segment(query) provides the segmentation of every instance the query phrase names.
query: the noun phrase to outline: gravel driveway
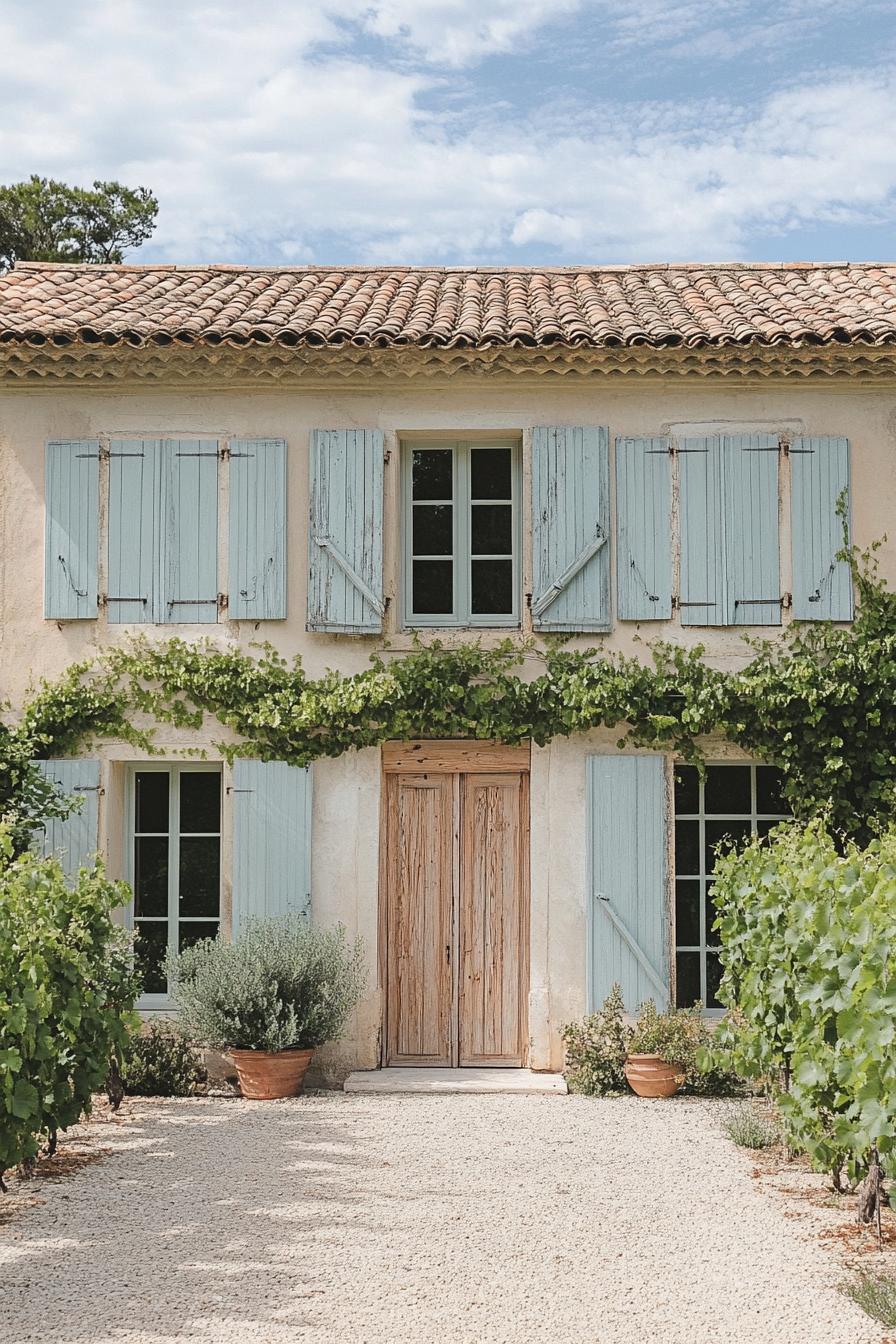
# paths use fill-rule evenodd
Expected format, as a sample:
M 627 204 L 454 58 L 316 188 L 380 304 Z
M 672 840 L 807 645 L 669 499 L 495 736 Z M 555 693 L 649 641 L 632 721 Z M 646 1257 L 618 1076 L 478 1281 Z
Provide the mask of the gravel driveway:
M 749 1157 L 734 1151 L 718 1130 L 719 1105 L 686 1100 L 669 1103 L 538 1096 L 350 1096 L 334 1093 L 275 1103 L 210 1100 L 134 1103 L 125 1122 L 91 1125 L 91 1140 L 111 1150 L 103 1160 L 63 1180 L 35 1182 L 38 1203 L 0 1224 L 0 1339 L 6 1344 L 161 1344 L 185 1340 L 233 1344 L 243 1341 L 403 1342 L 563 1341 L 682 1344 L 814 1344 L 878 1342 L 881 1332 L 834 1288 L 844 1273 L 807 1224 L 786 1218 L 783 1202 L 756 1189 Z

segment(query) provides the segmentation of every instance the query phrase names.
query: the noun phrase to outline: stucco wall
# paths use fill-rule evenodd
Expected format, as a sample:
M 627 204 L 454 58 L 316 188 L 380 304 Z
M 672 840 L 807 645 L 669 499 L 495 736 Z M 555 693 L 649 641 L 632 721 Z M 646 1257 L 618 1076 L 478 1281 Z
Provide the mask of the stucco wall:
M 387 636 L 398 651 L 411 643 L 396 627 L 399 609 L 399 441 L 402 436 L 520 433 L 527 460 L 528 428 L 534 424 L 607 424 L 612 436 L 751 431 L 846 435 L 852 443 L 852 510 L 854 538 L 861 546 L 892 533 L 880 554 L 883 575 L 896 583 L 896 384 L 839 379 L 815 383 L 595 376 L 586 378 L 364 386 L 186 390 L 43 388 L 0 390 L 0 689 L 18 707 L 38 677 L 53 677 L 103 642 L 126 639 L 130 628 L 99 621 L 61 624 L 42 620 L 44 527 L 43 504 L 44 443 L 49 439 L 98 436 L 278 436 L 288 441 L 288 619 L 283 622 L 147 628 L 150 634 L 209 637 L 244 645 L 266 638 L 287 655 L 301 652 L 308 674 L 361 669 L 382 640 L 309 635 L 305 631 L 309 431 L 315 427 L 382 426 L 386 436 L 386 592 L 390 599 Z M 585 756 L 589 750 L 615 750 L 616 733 L 598 733 L 532 751 L 532 901 L 530 1023 L 532 1064 L 542 1068 L 560 1064 L 557 1025 L 585 1011 Z M 381 1005 L 376 979 L 377 881 L 380 775 L 379 752 L 369 750 L 314 765 L 312 896 L 316 916 L 327 923 L 339 920 L 366 942 L 370 975 L 368 991 L 344 1043 L 325 1052 L 321 1062 L 330 1078 L 377 1061 Z M 674 622 L 615 626 L 610 634 L 581 640 L 647 656 L 646 639 L 657 637 L 707 645 L 710 658 L 719 665 L 738 665 L 750 655 L 740 632 L 682 628 Z M 114 872 L 124 872 L 123 760 L 134 758 L 131 749 L 110 743 L 102 748 L 105 793 L 101 801 L 101 838 Z M 523 591 L 531 591 L 530 521 L 524 517 Z M 785 592 L 789 565 L 789 518 L 782 510 L 781 545 Z M 209 746 L 221 730 L 210 727 L 191 741 Z M 185 739 L 169 731 L 159 745 L 173 750 Z M 231 821 L 225 804 L 225 873 Z M 782 461 L 782 483 L 786 491 L 788 465 Z M 226 551 L 220 585 L 226 588 Z M 224 913 L 230 908 L 225 878 Z

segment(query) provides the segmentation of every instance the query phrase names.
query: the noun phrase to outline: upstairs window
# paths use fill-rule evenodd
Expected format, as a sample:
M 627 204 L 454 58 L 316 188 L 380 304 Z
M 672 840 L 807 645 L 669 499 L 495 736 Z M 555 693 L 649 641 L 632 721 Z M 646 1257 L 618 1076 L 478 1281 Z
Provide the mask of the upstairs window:
M 519 624 L 519 452 L 515 444 L 413 443 L 405 447 L 404 478 L 405 625 L 411 626 L 511 626 Z

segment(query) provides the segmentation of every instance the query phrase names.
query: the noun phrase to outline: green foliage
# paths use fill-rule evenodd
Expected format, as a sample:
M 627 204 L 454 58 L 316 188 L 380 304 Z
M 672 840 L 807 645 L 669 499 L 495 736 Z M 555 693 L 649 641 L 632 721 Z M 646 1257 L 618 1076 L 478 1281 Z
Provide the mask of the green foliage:
M 656 644 L 650 663 L 594 649 L 572 650 L 553 644 L 539 654 L 531 644 L 508 640 L 489 650 L 475 642 L 450 648 L 436 642 L 401 657 L 373 656 L 369 668 L 347 677 L 333 671 L 309 680 L 298 659 L 288 663 L 267 645 L 257 653 L 176 639 L 157 644 L 143 637 L 71 668 L 58 682 L 43 685 L 25 708 L 18 732 L 40 755 L 69 755 L 97 737 L 113 737 L 151 751 L 155 724 L 198 729 L 209 714 L 239 739 L 220 746 L 223 752 L 304 765 L 318 758 L 410 737 L 463 737 L 538 744 L 601 727 L 619 730 L 621 743 L 675 753 L 679 758 L 699 763 L 706 737 L 723 737 L 782 770 L 787 803 L 800 819 L 826 814 L 838 829 L 865 840 L 887 821 L 896 803 L 896 599 L 876 577 L 874 554 L 849 553 L 861 603 L 852 626 L 793 624 L 777 641 L 758 645 L 752 662 L 737 674 L 708 667 L 702 650 Z M 543 669 L 531 679 L 521 675 L 524 658 L 541 657 Z
M 871 1317 L 889 1329 L 896 1329 L 896 1280 L 888 1276 L 878 1276 L 862 1273 L 841 1287 L 841 1291 Z
M 70 186 L 61 182 L 32 175 L 28 181 L 0 187 L 0 269 L 19 261 L 111 263 L 122 262 L 125 249 L 137 247 L 151 237 L 159 204 L 147 188 L 132 189 L 115 182 L 95 181 L 91 189 Z
M 207 1078 L 207 1074 L 198 1057 L 196 1049 L 180 1027 L 171 1022 L 153 1023 L 148 1026 L 131 1033 L 124 1048 L 121 1072 L 125 1092 L 130 1095 L 187 1097 L 194 1095 Z
M 729 1095 L 738 1088 L 738 1078 L 722 1064 L 702 1070 L 697 1066 L 698 1053 L 706 1050 L 712 1039 L 712 1029 L 703 1018 L 700 1004 L 688 1009 L 673 1009 L 660 1013 L 651 999 L 642 1004 L 634 1026 L 625 1021 L 625 1007 L 620 986 L 614 984 L 601 1009 L 580 1023 L 567 1024 L 560 1030 L 566 1049 L 565 1074 L 570 1091 L 592 1095 L 619 1095 L 629 1088 L 623 1071 L 626 1055 L 633 1053 L 659 1054 L 666 1062 L 680 1065 L 684 1074 L 683 1093 L 694 1095 Z
M 173 996 L 180 1007 L 182 1028 L 197 1041 L 217 1049 L 233 1048 L 275 1051 L 291 1048 L 309 1049 L 338 1038 L 363 989 L 366 977 L 360 940 L 348 945 L 342 925 L 330 930 L 313 925 L 302 916 L 288 916 L 252 921 L 235 941 L 204 940 L 169 958 L 168 970 Z
M 624 1068 L 629 1031 L 624 1020 L 625 1009 L 620 986 L 614 984 L 601 1009 L 578 1023 L 567 1024 L 560 1031 L 565 1047 L 565 1076 L 570 1092 L 603 1096 L 619 1095 L 627 1090 Z
M 25 853 L 14 857 L 9 832 L 0 828 L 0 1093 L 0 1179 L 5 1168 L 34 1158 L 43 1139 L 76 1122 L 89 1107 L 92 1094 L 103 1085 L 112 1058 L 120 1059 L 137 991 L 132 969 L 130 938 L 112 921 L 112 912 L 131 896 L 125 884 L 107 881 L 101 865 L 81 871 L 73 885 L 68 887 L 58 861 Z
M 67 817 L 75 805 L 74 801 L 60 794 L 54 783 L 43 776 L 32 760 L 34 752 L 31 742 L 23 735 L 0 723 L 0 819 L 6 827 L 15 853 L 20 853 L 27 849 L 33 835 L 52 819 Z
M 778 1106 L 789 1142 L 807 1152 L 819 1168 L 838 1172 L 845 1162 L 854 1178 L 865 1170 L 874 1147 L 890 1172 L 896 1163 L 896 829 L 891 829 L 864 848 L 834 836 L 820 820 L 804 828 L 795 824 L 778 827 L 770 843 L 755 840 L 741 852 L 728 854 L 716 864 L 714 892 L 724 971 L 718 998 L 733 1011 L 718 1034 L 717 1050 L 744 1075 L 770 1081 L 778 1092 Z
M 772 1112 L 765 1108 L 761 1111 L 753 1101 L 745 1101 L 729 1109 L 722 1122 L 723 1130 L 731 1141 L 741 1147 L 758 1150 L 772 1147 L 781 1142 L 781 1132 Z

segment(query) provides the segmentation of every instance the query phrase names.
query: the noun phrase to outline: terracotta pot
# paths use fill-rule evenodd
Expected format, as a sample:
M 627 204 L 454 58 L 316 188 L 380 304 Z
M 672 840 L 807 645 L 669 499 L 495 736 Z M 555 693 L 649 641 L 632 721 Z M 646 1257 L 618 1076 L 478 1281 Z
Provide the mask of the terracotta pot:
M 669 1097 L 675 1094 L 684 1081 L 684 1072 L 680 1065 L 666 1063 L 659 1055 L 645 1054 L 632 1054 L 627 1057 L 624 1068 L 625 1075 L 632 1089 L 638 1096 L 651 1098 Z
M 228 1052 L 235 1064 L 242 1096 L 249 1099 L 268 1100 L 299 1095 L 302 1091 L 304 1078 L 314 1052 L 312 1049 L 304 1050 L 292 1049 L 276 1052 L 242 1049 L 232 1049 Z

